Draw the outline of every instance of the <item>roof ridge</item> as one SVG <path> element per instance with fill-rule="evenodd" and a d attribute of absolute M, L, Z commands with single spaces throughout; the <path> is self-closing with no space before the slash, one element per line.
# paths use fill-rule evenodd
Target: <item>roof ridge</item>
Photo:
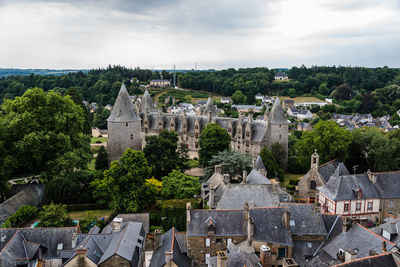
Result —
<path fill-rule="evenodd" d="M 346 262 L 335 265 L 333 266 L 342 266 L 352 263 L 359 261 L 365 260 L 368 259 L 380 257 L 385 256 L 392 254 L 393 253 L 388 252 L 387 253 L 383 253 L 378 255 L 369 256 L 362 258 L 355 259 L 348 262 Z"/>
<path fill-rule="evenodd" d="M 333 159 L 318 166 L 318 168 L 324 166 L 337 160 L 338 160 L 340 159 L 337 158 Z"/>
<path fill-rule="evenodd" d="M 173 227 L 172 230 L 172 237 L 171 250 L 169 251 L 173 252 L 174 245 L 175 235 L 175 227 Z"/>
<path fill-rule="evenodd" d="M 114 254 L 116 254 L 123 238 L 128 227 L 128 225 L 124 228 L 123 233 L 121 233 L 120 240 L 119 238 L 118 245 L 116 247 Z"/>
<path fill-rule="evenodd" d="M 33 244 L 38 245 L 39 245 L 41 244 L 33 242 L 25 240 L 24 241 L 24 242 Z"/>
<path fill-rule="evenodd" d="M 372 174 L 379 174 L 394 173 L 400 173 L 400 170 L 396 170 L 398 171 L 394 171 L 380 172 L 372 172 Z"/>
<path fill-rule="evenodd" d="M 359 225 L 361 227 L 365 230 L 366 230 L 370 233 L 371 233 L 376 236 L 383 240 L 383 241 L 388 243 L 392 245 L 392 246 L 396 246 L 397 245 L 393 243 L 384 238 L 377 234 L 373 232 L 367 228 L 358 223 L 356 224 Z"/>
<path fill-rule="evenodd" d="M 285 207 L 249 207 L 249 209 L 285 209 Z"/>
<path fill-rule="evenodd" d="M 0 255 L 10 243 L 16 236 L 17 234 L 20 230 L 18 229 L 14 234 L 13 236 L 7 243 L 0 252 Z"/>

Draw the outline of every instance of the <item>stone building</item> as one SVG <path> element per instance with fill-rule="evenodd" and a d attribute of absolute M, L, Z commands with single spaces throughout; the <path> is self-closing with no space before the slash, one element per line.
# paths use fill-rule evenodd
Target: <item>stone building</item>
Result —
<path fill-rule="evenodd" d="M 216 123 L 227 130 L 232 139 L 231 144 L 231 148 L 235 151 L 252 154 L 255 158 L 263 146 L 269 146 L 277 141 L 282 144 L 286 151 L 288 150 L 288 123 L 278 97 L 276 99 L 271 111 L 265 111 L 264 120 L 254 120 L 251 113 L 246 119 L 243 114 L 238 118 L 217 117 L 215 108 L 210 97 L 202 111 L 200 116 L 187 115 L 184 109 L 181 114 L 174 114 L 162 113 L 161 109 L 155 110 L 151 97 L 146 89 L 146 91 L 139 106 L 135 108 L 130 100 L 129 95 L 123 84 L 108 121 L 108 148 L 109 158 L 111 161 L 116 160 L 122 155 L 126 148 L 132 148 L 140 151 L 145 144 L 145 137 L 151 135 L 158 135 L 163 129 L 177 132 L 179 138 L 179 142 L 187 144 L 189 151 L 199 151 L 199 137 L 203 128 L 209 123 Z"/>
<path fill-rule="evenodd" d="M 336 170 L 338 175 L 348 175 L 350 174 L 344 164 L 335 159 L 319 166 L 319 156 L 316 150 L 311 157 L 311 165 L 310 169 L 300 180 L 298 184 L 298 197 L 304 202 L 314 202 L 318 192 L 317 187 L 325 185 L 329 180 Z"/>

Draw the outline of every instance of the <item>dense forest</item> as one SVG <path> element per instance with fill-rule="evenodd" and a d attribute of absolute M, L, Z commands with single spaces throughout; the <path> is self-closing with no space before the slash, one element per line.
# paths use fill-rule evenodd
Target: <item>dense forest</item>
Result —
<path fill-rule="evenodd" d="M 274 81 L 274 76 L 278 70 L 263 68 L 229 69 L 217 71 L 191 71 L 184 73 L 179 73 L 177 77 L 178 85 L 183 88 L 212 92 L 221 95 L 230 96 L 237 90 L 241 90 L 246 97 L 246 102 L 250 104 L 256 103 L 254 96 L 258 93 L 273 95 L 277 94 L 294 97 L 299 96 L 314 96 L 319 98 L 332 97 L 336 104 L 341 104 L 338 112 L 351 113 L 371 113 L 375 116 L 392 115 L 400 108 L 400 69 L 384 67 L 380 68 L 348 67 L 341 66 L 337 67 L 314 66 L 309 68 L 302 66 L 288 69 L 289 81 Z M 152 79 L 172 79 L 172 74 L 166 71 L 158 72 L 138 68 L 130 69 L 119 66 L 110 66 L 105 69 L 94 69 L 86 73 L 80 72 L 57 76 L 53 75 L 40 76 L 32 74 L 28 76 L 12 76 L 0 78 L 0 103 L 6 98 L 11 98 L 22 95 L 28 88 L 39 87 L 46 91 L 52 89 L 61 93 L 72 87 L 78 90 L 82 95 L 83 99 L 104 106 L 108 104 L 113 104 L 117 95 L 123 79 L 130 94 L 141 94 L 139 84 L 146 84 Z"/>

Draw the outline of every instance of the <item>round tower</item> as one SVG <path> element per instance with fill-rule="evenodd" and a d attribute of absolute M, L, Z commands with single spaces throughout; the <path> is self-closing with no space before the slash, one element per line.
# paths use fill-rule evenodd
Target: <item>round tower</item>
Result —
<path fill-rule="evenodd" d="M 142 150 L 141 118 L 136 112 L 127 90 L 123 83 L 112 111 L 107 121 L 108 131 L 108 136 L 107 149 L 110 162 L 119 159 L 127 148 L 131 148 L 135 150 Z"/>

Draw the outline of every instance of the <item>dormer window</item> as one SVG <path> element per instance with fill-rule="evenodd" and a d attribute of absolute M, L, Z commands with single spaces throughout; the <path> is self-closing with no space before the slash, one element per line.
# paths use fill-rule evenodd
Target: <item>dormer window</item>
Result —
<path fill-rule="evenodd" d="M 210 217 L 209 217 L 206 222 L 207 224 L 207 230 L 209 235 L 214 235 L 216 230 L 215 224 L 214 220 Z"/>

